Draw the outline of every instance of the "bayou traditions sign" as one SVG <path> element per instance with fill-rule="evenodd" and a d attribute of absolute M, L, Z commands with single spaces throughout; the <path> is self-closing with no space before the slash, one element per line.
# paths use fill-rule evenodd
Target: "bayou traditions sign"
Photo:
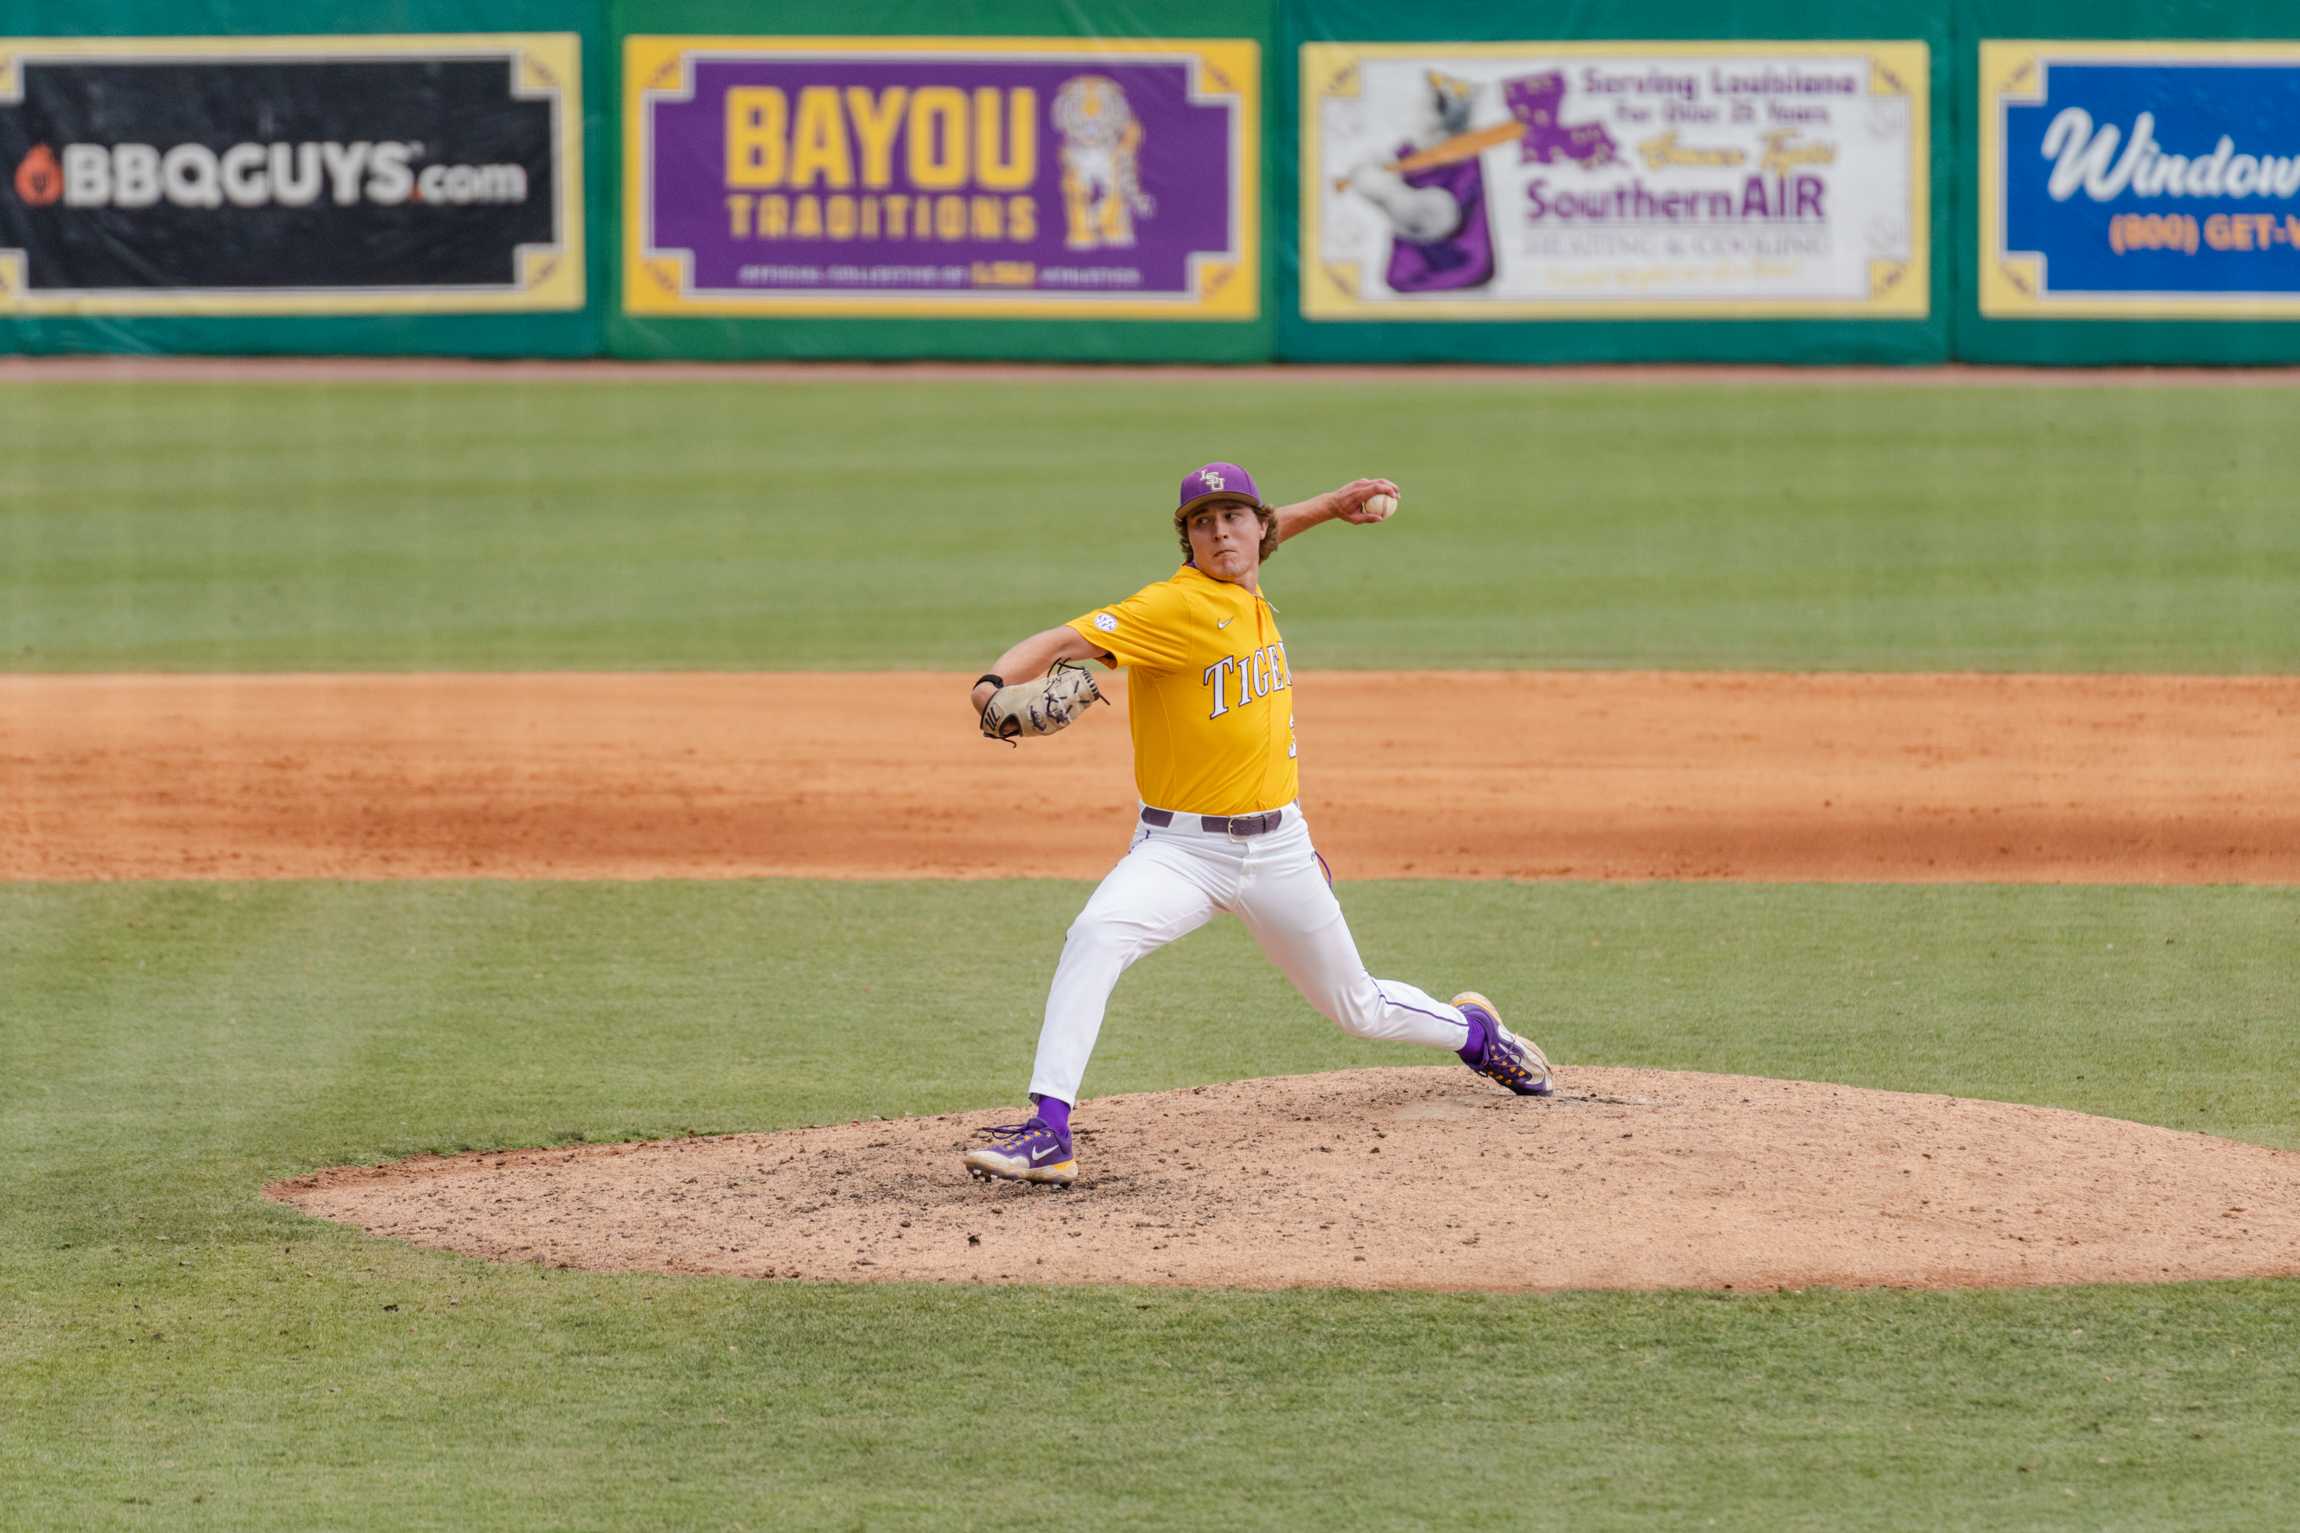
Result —
<path fill-rule="evenodd" d="M 1250 40 L 1160 43 L 1043 38 L 945 39 L 638 37 L 625 39 L 625 309 L 632 314 L 1252 318 L 1259 308 L 1258 46 Z"/>

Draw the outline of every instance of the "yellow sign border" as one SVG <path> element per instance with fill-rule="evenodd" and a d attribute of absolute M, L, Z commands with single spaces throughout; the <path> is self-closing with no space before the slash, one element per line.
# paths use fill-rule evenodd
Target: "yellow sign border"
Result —
<path fill-rule="evenodd" d="M 357 34 L 124 38 L 0 38 L 0 92 L 19 93 L 18 70 L 26 60 L 213 57 L 224 60 L 512 54 L 525 84 L 557 96 L 554 222 L 561 238 L 550 246 L 521 246 L 520 285 L 497 292 L 428 292 L 378 293 L 357 289 L 227 293 L 190 290 L 45 294 L 27 289 L 24 252 L 0 249 L 0 316 L 349 316 L 580 310 L 585 303 L 586 275 L 580 34 L 566 33 Z"/>
<path fill-rule="evenodd" d="M 1004 318 L 1155 319 L 1182 321 L 1249 321 L 1259 317 L 1261 293 L 1261 56 L 1256 39 L 1111 39 L 1080 37 L 939 37 L 733 36 L 631 34 L 624 38 L 622 121 L 624 161 L 621 311 L 643 317 Z M 684 78 L 685 60 L 696 53 L 745 53 L 867 57 L 895 54 L 1065 54 L 1119 58 L 1187 54 L 1196 60 L 1195 88 L 1203 96 L 1234 96 L 1238 151 L 1235 169 L 1235 260 L 1202 260 L 1194 266 L 1195 297 L 1153 301 L 1088 294 L 1075 298 L 1005 296 L 961 298 L 946 295 L 824 296 L 787 292 L 701 298 L 686 296 L 684 262 L 648 259 L 644 244 L 649 183 L 643 119 L 648 93 Z"/>
<path fill-rule="evenodd" d="M 2122 298 L 2095 294 L 2056 296 L 2048 293 L 2046 259 L 2041 253 L 2004 250 L 2005 149 L 2001 108 L 2044 99 L 2044 70 L 2054 63 L 2149 61 L 2300 64 L 2300 42 L 2180 42 L 1984 39 L 1979 43 L 1977 222 L 1978 311 L 1984 318 L 2187 319 L 2289 317 L 2300 308 L 2300 295 L 2236 297 L 2141 293 Z"/>
<path fill-rule="evenodd" d="M 1438 42 L 1370 44 L 1310 43 L 1301 47 L 1300 209 L 1300 314 L 1312 321 L 1414 322 L 1420 320 L 1805 318 L 1927 318 L 1931 312 L 1930 47 L 1923 41 L 1819 40 L 1629 40 L 1453 44 Z M 1869 63 L 1871 95 L 1906 94 L 1911 102 L 1910 147 L 1913 252 L 1909 261 L 1871 261 L 1871 297 L 1858 300 L 1770 299 L 1703 299 L 1679 301 L 1556 299 L 1460 300 L 1370 303 L 1359 297 L 1355 263 L 1327 263 L 1319 257 L 1320 101 L 1355 92 L 1357 63 L 1370 59 L 1442 57 L 1560 59 L 1614 56 L 1656 57 L 1862 57 Z"/>

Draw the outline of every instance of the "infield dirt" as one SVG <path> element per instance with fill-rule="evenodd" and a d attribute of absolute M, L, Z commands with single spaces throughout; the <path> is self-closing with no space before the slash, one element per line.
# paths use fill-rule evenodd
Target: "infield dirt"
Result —
<path fill-rule="evenodd" d="M 968 678 L 922 674 L 538 674 L 0 677 L 0 880 L 347 878 L 1100 877 L 1125 845 L 1134 816 L 1123 706 L 1019 750 L 981 740 L 963 703 Z M 1303 798 L 1321 847 L 1341 877 L 2176 883 L 2300 883 L 2300 678 L 1579 672 L 1333 672 L 1302 677 Z"/>
<path fill-rule="evenodd" d="M 2053 1109 L 1810 1083 L 1620 1068 L 1567 1069 L 1553 1100 L 1514 1099 L 1456 1068 L 1341 1071 L 1097 1100 L 1080 1122 L 1081 1183 L 1069 1190 L 967 1182 L 957 1155 L 996 1114 L 980 1113 L 630 1145 L 480 1154 L 324 1172 L 267 1189 L 292 1206 L 423 1247 L 563 1267 L 810 1279 L 1475 1289 L 1989 1286 L 2270 1276 L 2300 1273 L 2300 1154 Z"/>
<path fill-rule="evenodd" d="M 271 1189 L 300 1208 L 424 1246 L 551 1265 L 812 1278 L 1530 1289 L 2143 1282 L 2300 1272 L 2300 1155 L 2054 1110 L 1791 1082 L 1567 1065 L 1558 1100 L 1524 1103 L 1454 1069 L 1365 1070 L 1092 1101 L 1080 1115 L 1085 1180 L 1071 1193 L 967 1183 L 956 1154 L 992 1113 L 645 1145 L 499 1153 L 328 1172 Z M 197 878 L 1098 877 L 1128 841 L 1132 818 L 1125 723 L 1115 709 L 1022 750 L 980 740 L 960 702 L 967 678 L 916 674 L 0 676 L 0 880 Z M 2300 883 L 2300 678 L 1589 673 L 1330 673 L 1304 677 L 1305 798 L 1321 845 L 1344 877 Z"/>

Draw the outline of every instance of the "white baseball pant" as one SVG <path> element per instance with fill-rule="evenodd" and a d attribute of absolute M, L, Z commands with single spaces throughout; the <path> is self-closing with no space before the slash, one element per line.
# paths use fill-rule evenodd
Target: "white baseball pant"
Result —
<path fill-rule="evenodd" d="M 1195 930 L 1219 911 L 1233 912 L 1310 1005 L 1350 1035 L 1459 1050 L 1467 1044 L 1468 1024 L 1460 1011 L 1405 983 L 1375 979 L 1364 967 L 1344 916 L 1317 860 L 1308 828 L 1296 805 L 1288 804 L 1278 829 L 1246 838 L 1203 830 L 1196 815 L 1175 814 L 1170 828 L 1139 823 L 1130 850 L 1101 883 L 1071 927 L 1048 995 L 1030 1092 L 1075 1104 L 1111 993 L 1124 970 L 1144 955 Z"/>

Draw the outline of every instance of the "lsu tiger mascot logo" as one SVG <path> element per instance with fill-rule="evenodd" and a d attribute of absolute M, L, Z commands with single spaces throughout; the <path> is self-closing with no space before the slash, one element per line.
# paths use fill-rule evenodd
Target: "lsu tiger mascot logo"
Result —
<path fill-rule="evenodd" d="M 1139 157 L 1144 131 L 1119 84 L 1104 75 L 1079 75 L 1062 83 L 1051 108 L 1053 124 L 1061 135 L 1062 192 L 1066 218 L 1066 248 L 1079 251 L 1134 246 L 1136 219 L 1152 217 L 1156 204 L 1141 187 Z"/>

